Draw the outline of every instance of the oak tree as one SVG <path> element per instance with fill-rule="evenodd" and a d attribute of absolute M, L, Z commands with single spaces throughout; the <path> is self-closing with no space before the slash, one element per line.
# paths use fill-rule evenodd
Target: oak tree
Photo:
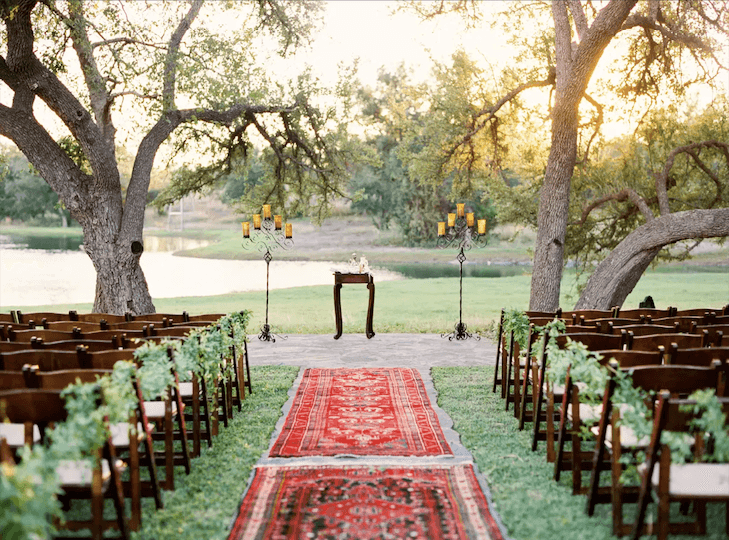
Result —
<path fill-rule="evenodd" d="M 53 0 L 1 0 L 0 7 L 4 48 L 0 57 L 0 78 L 12 93 L 11 101 L 0 104 L 0 133 L 13 142 L 56 193 L 83 230 L 85 248 L 97 272 L 94 311 L 114 313 L 154 313 L 154 306 L 139 261 L 143 251 L 142 235 L 150 176 L 161 149 L 167 145 L 180 172 L 178 181 L 161 200 L 172 200 L 190 191 L 202 190 L 242 162 L 253 147 L 262 148 L 267 166 L 266 180 L 252 197 L 259 203 L 280 201 L 287 209 L 303 200 L 324 212 L 333 194 L 341 192 L 343 152 L 332 109 L 316 105 L 317 87 L 304 75 L 290 85 L 267 74 L 263 54 L 273 44 L 282 56 L 306 41 L 320 13 L 318 3 L 257 0 L 242 2 L 206 2 L 199 0 L 164 2 Z M 136 145 L 131 176 L 123 194 L 115 149 L 121 132 L 129 133 L 126 146 Z M 64 137 L 71 145 L 58 144 Z"/>
<path fill-rule="evenodd" d="M 726 73 L 720 54 L 729 26 L 729 4 L 723 0 L 673 2 L 660 0 L 612 0 L 603 2 L 568 0 L 548 2 L 510 3 L 505 11 L 507 29 L 520 53 L 485 93 L 473 95 L 469 112 L 464 106 L 460 123 L 452 114 L 448 138 L 432 138 L 421 158 L 428 173 L 459 171 L 464 178 L 471 179 L 490 172 L 499 178 L 508 149 L 505 140 L 516 146 L 522 144 L 509 130 L 529 137 L 519 124 L 527 120 L 516 108 L 527 91 L 543 89 L 542 112 L 550 130 L 540 172 L 531 186 L 538 199 L 537 213 L 531 219 L 537 230 L 529 309 L 552 310 L 558 308 L 569 217 L 572 181 L 575 169 L 590 162 L 607 113 L 617 114 L 622 106 L 623 119 L 635 119 L 660 103 L 662 98 L 682 99 L 693 82 L 712 84 L 719 73 Z M 471 24 L 480 22 L 482 3 L 465 0 L 454 2 L 411 3 L 425 18 L 451 11 L 462 12 Z M 623 275 L 610 285 L 616 289 L 631 289 L 648 260 L 642 253 L 633 273 Z M 598 65 L 607 63 L 604 56 L 609 47 L 612 59 L 608 77 L 594 77 Z M 695 235 L 722 234 L 721 230 L 695 229 Z M 536 161 L 541 157 L 531 149 L 524 158 Z M 598 307 L 586 298 L 581 307 Z"/>

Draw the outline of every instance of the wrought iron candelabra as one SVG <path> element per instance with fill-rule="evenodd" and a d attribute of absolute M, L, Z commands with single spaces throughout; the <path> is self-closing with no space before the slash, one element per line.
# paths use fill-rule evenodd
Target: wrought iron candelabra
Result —
<path fill-rule="evenodd" d="M 456 213 L 448 213 L 447 222 L 439 222 L 437 246 L 441 248 L 457 247 L 459 251 L 457 258 L 460 265 L 459 321 L 455 326 L 453 332 L 441 334 L 441 337 L 450 339 L 463 340 L 470 338 L 481 339 L 477 333 L 468 333 L 466 324 L 462 320 L 463 292 L 463 263 L 467 260 L 465 252 L 474 246 L 481 247 L 485 245 L 487 240 L 486 233 L 486 219 L 480 219 L 476 221 L 473 213 L 466 213 L 464 204 L 458 203 Z"/>
<path fill-rule="evenodd" d="M 292 224 L 288 223 L 283 226 L 281 215 L 271 215 L 271 205 L 263 205 L 262 214 L 254 214 L 252 222 L 242 222 L 244 242 L 242 246 L 246 249 L 255 248 L 264 253 L 263 257 L 266 263 L 266 302 L 265 323 L 262 327 L 258 339 L 264 341 L 276 342 L 276 337 L 287 338 L 284 336 L 278 336 L 272 332 L 268 321 L 269 309 L 269 271 L 270 263 L 273 258 L 271 251 L 278 249 L 289 250 L 293 245 Z M 251 232 L 251 223 L 254 228 Z"/>

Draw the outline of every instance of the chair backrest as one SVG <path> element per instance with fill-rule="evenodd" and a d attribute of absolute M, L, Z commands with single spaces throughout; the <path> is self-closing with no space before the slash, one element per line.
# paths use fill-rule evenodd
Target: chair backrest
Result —
<path fill-rule="evenodd" d="M 677 332 L 690 332 L 698 325 L 702 324 L 705 318 L 697 316 L 683 316 L 681 317 L 670 317 L 653 319 L 648 323 L 653 324 L 667 326 L 673 326 Z"/>
<path fill-rule="evenodd" d="M 20 342 L 0 341 L 0 353 L 15 352 L 19 351 L 28 350 L 32 348 L 31 343 L 27 342 Z"/>
<path fill-rule="evenodd" d="M 32 321 L 36 325 L 42 325 L 42 321 L 45 320 L 49 322 L 54 321 L 70 321 L 69 313 L 49 312 L 37 312 L 23 313 L 20 311 L 16 311 L 19 323 L 28 324 Z"/>
<path fill-rule="evenodd" d="M 20 370 L 7 371 L 5 370 L 0 370 L 0 390 L 23 389 L 27 387 L 24 372 Z"/>
<path fill-rule="evenodd" d="M 573 321 L 572 324 L 578 325 L 580 320 L 586 320 L 613 317 L 613 310 L 574 310 L 572 311 L 562 311 L 561 318 L 569 321 Z"/>
<path fill-rule="evenodd" d="M 136 320 L 138 321 L 131 321 L 127 322 L 117 323 L 110 324 L 110 330 L 114 330 L 118 332 L 137 331 L 145 332 L 149 327 L 161 326 L 161 323 L 157 323 L 146 321 Z"/>
<path fill-rule="evenodd" d="M 667 364 L 689 365 L 696 366 L 710 366 L 715 359 L 725 364 L 729 359 L 729 347 L 693 348 L 681 348 L 673 342 L 666 350 L 664 361 Z"/>
<path fill-rule="evenodd" d="M 613 359 L 617 362 L 619 367 L 623 369 L 640 366 L 659 366 L 663 364 L 663 352 L 658 350 L 652 351 L 641 351 L 617 349 L 615 350 L 603 350 L 595 351 L 602 356 L 601 365 L 607 365 Z"/>
<path fill-rule="evenodd" d="M 46 371 L 62 369 L 80 368 L 77 352 L 71 351 L 62 351 L 39 349 L 30 349 L 26 350 L 0 354 L 0 369 L 15 371 L 21 370 L 25 364 L 38 365 L 41 370 Z"/>
<path fill-rule="evenodd" d="M 32 338 L 41 338 L 45 341 L 58 341 L 76 339 L 80 337 L 80 332 L 76 333 L 72 331 L 49 330 L 36 328 L 35 329 L 21 330 L 11 330 L 8 335 L 9 341 L 30 342 Z"/>
<path fill-rule="evenodd" d="M 199 327 L 189 326 L 174 326 L 170 327 L 164 328 L 159 328 L 155 327 L 152 337 L 158 337 L 162 336 L 167 337 L 186 337 L 190 332 Z"/>
<path fill-rule="evenodd" d="M 111 372 L 110 370 L 90 369 L 73 369 L 50 371 L 41 371 L 35 366 L 28 366 L 24 372 L 26 384 L 28 388 L 37 388 L 49 390 L 60 390 L 64 389 L 70 385 L 78 382 L 85 383 L 92 383 Z"/>
<path fill-rule="evenodd" d="M 86 369 L 92 369 L 111 370 L 118 361 L 134 361 L 134 349 L 116 349 L 112 350 L 94 352 L 88 351 L 78 351 L 78 357 L 79 367 Z"/>
<path fill-rule="evenodd" d="M 43 326 L 47 329 L 50 330 L 73 331 L 75 328 L 82 332 L 88 332 L 102 330 L 104 329 L 100 323 L 93 322 L 73 321 L 56 321 L 52 322 L 48 322 Z"/>
<path fill-rule="evenodd" d="M 111 340 L 115 342 L 120 343 L 124 341 L 124 339 L 141 339 L 145 337 L 144 331 L 140 330 L 127 330 L 118 329 L 114 330 L 100 330 L 92 332 L 83 332 L 79 338 L 85 340 L 92 340 L 107 341 Z"/>
<path fill-rule="evenodd" d="M 124 315 L 120 315 L 100 313 L 92 313 L 80 314 L 73 312 L 72 313 L 69 319 L 73 321 L 86 322 L 100 324 L 104 321 L 109 324 L 125 322 L 127 320 Z"/>
<path fill-rule="evenodd" d="M 212 321 L 217 322 L 221 318 L 227 315 L 222 313 L 214 314 L 216 313 L 206 314 L 190 315 L 185 313 L 186 315 L 186 321 L 190 322 L 201 321 Z"/>
<path fill-rule="evenodd" d="M 667 334 L 656 334 L 641 336 L 636 336 L 630 335 L 627 345 L 630 350 L 655 351 L 661 346 L 667 349 L 674 343 L 680 348 L 694 348 L 706 346 L 704 335 L 692 334 L 683 334 L 669 333 Z"/>
<path fill-rule="evenodd" d="M 627 334 L 632 332 L 633 336 L 639 336 L 669 333 L 676 333 L 676 329 L 672 326 L 647 324 L 636 324 L 632 325 L 625 325 L 613 328 L 613 332 L 620 332 L 625 331 Z"/>
<path fill-rule="evenodd" d="M 664 365 L 657 366 L 641 366 L 630 369 L 633 386 L 649 392 L 658 392 L 665 390 L 675 395 L 688 395 L 696 390 L 703 389 L 717 389 L 721 383 L 723 367 L 719 364 L 703 367 L 684 365 Z"/>
<path fill-rule="evenodd" d="M 80 339 L 78 340 L 72 340 L 49 342 L 47 343 L 41 340 L 34 342 L 36 343 L 31 342 L 34 348 L 39 349 L 45 349 L 67 351 L 76 351 L 80 346 L 90 351 L 97 351 L 110 350 L 119 348 L 118 344 L 111 340 L 90 340 Z"/>
<path fill-rule="evenodd" d="M 12 423 L 23 424 L 37 424 L 43 437 L 46 428 L 50 423 L 60 422 L 66 419 L 67 413 L 65 406 L 65 401 L 61 396 L 61 390 L 20 389 L 0 391 L 0 412 L 3 416 L 0 420 L 6 420 Z"/>
<path fill-rule="evenodd" d="M 134 315 L 131 320 L 135 322 L 142 321 L 153 322 L 159 324 L 159 323 L 168 322 L 169 324 L 186 322 L 186 315 L 182 313 L 173 314 L 169 313 L 155 313 L 151 314 L 146 314 Z"/>
<path fill-rule="evenodd" d="M 564 348 L 569 338 L 570 340 L 582 343 L 591 351 L 606 349 L 622 349 L 624 344 L 624 338 L 620 335 L 597 333 L 589 333 L 563 334 L 557 337 L 557 344 L 560 348 Z"/>
<path fill-rule="evenodd" d="M 671 307 L 666 309 L 650 308 L 620 309 L 617 314 L 618 318 L 639 319 L 642 317 L 650 318 L 668 317 L 672 316 L 675 309 Z"/>

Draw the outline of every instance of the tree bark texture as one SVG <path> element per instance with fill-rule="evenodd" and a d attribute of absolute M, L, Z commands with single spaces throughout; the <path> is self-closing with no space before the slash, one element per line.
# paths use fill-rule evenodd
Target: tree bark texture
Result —
<path fill-rule="evenodd" d="M 664 246 L 683 240 L 698 238 L 708 238 L 729 236 L 729 209 L 694 210 L 674 213 L 658 217 L 640 227 L 627 236 L 599 265 L 590 278 L 574 309 L 609 309 L 615 306 L 621 306 L 655 257 Z"/>
<path fill-rule="evenodd" d="M 569 2 L 562 0 L 551 3 L 555 28 L 556 78 L 555 100 L 552 115 L 551 145 L 541 191 L 537 222 L 538 229 L 534 257 L 529 310 L 552 311 L 559 307 L 559 302 L 571 182 L 577 155 L 577 134 L 579 118 L 579 105 L 596 66 L 609 42 L 618 32 L 638 0 L 613 0 L 602 9 L 589 28 L 580 23 L 579 45 L 572 47 L 573 36 L 568 12 Z"/>

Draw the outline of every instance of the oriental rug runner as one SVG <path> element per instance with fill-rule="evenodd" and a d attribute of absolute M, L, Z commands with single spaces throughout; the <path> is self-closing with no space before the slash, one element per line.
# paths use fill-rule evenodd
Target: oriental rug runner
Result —
<path fill-rule="evenodd" d="M 373 468 L 360 466 L 342 467 L 262 467 L 257 469 L 252 484 L 243 501 L 228 540 L 301 539 L 329 538 L 360 540 L 385 538 L 443 540 L 469 539 L 502 540 L 502 535 L 489 510 L 487 502 L 470 464 L 446 466 Z"/>
<path fill-rule="evenodd" d="M 429 400 L 419 371 L 411 368 L 384 368 L 356 369 L 341 368 L 337 369 L 306 369 L 281 433 L 270 452 L 269 457 L 286 457 L 347 455 L 416 456 L 453 455 Z"/>

